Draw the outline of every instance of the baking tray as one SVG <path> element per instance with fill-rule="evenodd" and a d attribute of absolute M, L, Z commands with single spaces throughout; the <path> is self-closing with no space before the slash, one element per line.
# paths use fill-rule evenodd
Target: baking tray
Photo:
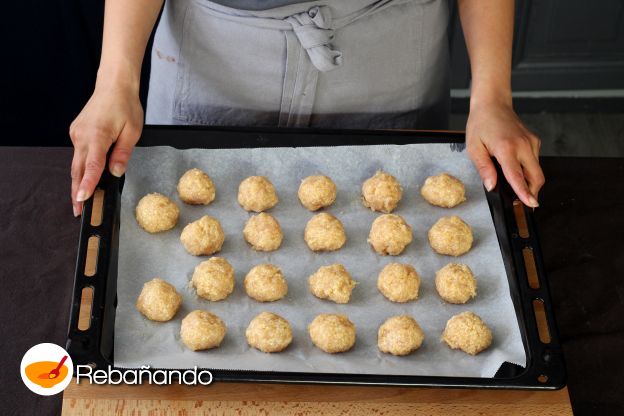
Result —
<path fill-rule="evenodd" d="M 494 190 L 486 194 L 502 254 L 527 360 L 526 368 L 505 362 L 493 378 L 359 374 L 280 372 L 209 369 L 215 381 L 302 383 L 470 388 L 498 388 L 552 390 L 565 386 L 565 368 L 540 250 L 536 224 L 532 211 L 520 204 L 497 164 L 499 180 Z M 101 220 L 92 225 L 94 197 L 84 202 L 66 348 L 75 365 L 90 365 L 96 368 L 119 368 L 114 366 L 114 327 L 117 302 L 116 292 L 120 218 L 120 203 L 124 180 L 114 177 L 105 171 L 97 187 L 103 191 Z M 465 145 L 464 132 L 397 130 L 339 130 L 162 126 L 146 126 L 138 146 L 171 146 L 179 149 L 204 148 L 308 147 L 327 146 L 432 143 L 449 143 L 452 148 L 461 151 Z M 99 239 L 94 269 L 87 275 L 85 269 L 87 262 L 88 244 L 91 237 Z M 92 292 L 91 306 L 82 302 L 84 289 Z"/>

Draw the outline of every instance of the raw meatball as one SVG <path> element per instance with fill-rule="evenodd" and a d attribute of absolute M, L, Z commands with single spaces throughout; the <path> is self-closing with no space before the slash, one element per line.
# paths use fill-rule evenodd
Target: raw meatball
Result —
<path fill-rule="evenodd" d="M 239 186 L 238 197 L 239 204 L 247 211 L 261 212 L 269 209 L 275 206 L 278 202 L 278 198 L 273 184 L 265 176 L 251 176 L 242 181 Z"/>
<path fill-rule="evenodd" d="M 378 347 L 380 351 L 399 356 L 405 356 L 420 348 L 424 340 L 424 333 L 414 318 L 407 315 L 401 315 L 389 318 L 381 325 L 378 331 Z"/>
<path fill-rule="evenodd" d="M 253 319 L 246 330 L 246 335 L 247 341 L 250 346 L 267 353 L 280 352 L 287 348 L 293 340 L 292 331 L 290 325 L 287 320 L 276 314 L 268 312 L 262 312 Z"/>
<path fill-rule="evenodd" d="M 402 253 L 406 247 L 412 240 L 412 229 L 404 220 L 401 216 L 393 214 L 384 214 L 375 219 L 373 223 L 369 234 L 368 241 L 376 252 L 381 255 L 398 255 Z"/>
<path fill-rule="evenodd" d="M 398 181 L 394 176 L 382 171 L 377 171 L 375 175 L 364 182 L 362 186 L 362 201 L 364 205 L 374 211 L 389 213 L 395 209 L 402 197 L 402 189 Z"/>
<path fill-rule="evenodd" d="M 467 253 L 471 248 L 473 241 L 473 237 L 471 229 L 461 218 L 454 216 L 441 218 L 437 221 L 428 232 L 428 238 L 431 246 L 437 253 L 446 255 L 457 256 Z"/>
<path fill-rule="evenodd" d="M 204 172 L 197 168 L 193 168 L 185 173 L 179 180 L 177 188 L 180 199 L 184 202 L 189 204 L 200 205 L 200 204 L 207 205 L 211 203 L 216 197 L 216 192 L 214 184 L 210 177 Z"/>
<path fill-rule="evenodd" d="M 320 213 L 311 218 L 306 225 L 304 233 L 304 238 L 309 248 L 314 251 L 334 251 L 339 249 L 346 243 L 346 236 L 344 228 L 341 222 L 335 217 L 328 213 Z"/>
<path fill-rule="evenodd" d="M 261 302 L 268 302 L 278 300 L 284 297 L 288 292 L 288 285 L 280 269 L 272 264 L 261 264 L 252 268 L 244 279 L 244 287 L 247 294 L 252 298 Z"/>
<path fill-rule="evenodd" d="M 213 254 L 221 250 L 223 244 L 225 239 L 225 235 L 220 223 L 217 219 L 209 216 L 204 216 L 199 219 L 188 224 L 181 233 L 180 240 L 184 246 L 188 253 L 196 256 L 209 255 Z"/>
<path fill-rule="evenodd" d="M 180 335 L 183 342 L 188 348 L 194 351 L 214 348 L 219 346 L 226 334 L 227 330 L 223 321 L 216 315 L 203 310 L 194 310 L 187 315 L 182 321 L 181 326 Z"/>
<path fill-rule="evenodd" d="M 328 299 L 334 302 L 342 304 L 348 303 L 353 289 L 357 284 L 351 277 L 343 265 L 339 264 L 320 267 L 317 272 L 313 274 L 309 278 L 309 289 L 312 294 L 321 299 Z"/>
<path fill-rule="evenodd" d="M 442 173 L 438 175 L 428 177 L 421 189 L 421 194 L 426 201 L 433 205 L 447 208 L 451 208 L 460 204 L 466 200 L 464 184 L 457 178 L 447 173 Z"/>
<path fill-rule="evenodd" d="M 492 342 L 492 335 L 491 331 L 479 316 L 471 312 L 464 312 L 454 316 L 447 322 L 446 327 L 442 335 L 442 340 L 448 344 L 452 349 L 460 349 L 471 355 L 476 355 L 490 346 Z"/>
<path fill-rule="evenodd" d="M 283 240 L 283 235 L 280 225 L 276 219 L 269 214 L 264 213 L 260 213 L 249 218 L 244 227 L 243 234 L 246 241 L 251 244 L 252 248 L 258 251 L 265 251 L 265 252 L 277 250 L 280 246 Z"/>
<path fill-rule="evenodd" d="M 301 184 L 298 191 L 298 196 L 303 206 L 312 211 L 329 206 L 335 201 L 337 192 L 335 183 L 328 177 L 323 175 L 319 175 L 315 176 L 310 176 L 304 179 Z"/>
<path fill-rule="evenodd" d="M 350 321 L 346 315 L 336 314 L 320 314 L 312 321 L 308 327 L 309 332 L 312 342 L 320 349 L 328 353 L 334 353 L 345 352 L 352 348 L 356 340 L 356 326 Z"/>
<path fill-rule="evenodd" d="M 471 270 L 467 265 L 461 264 L 451 263 L 440 269 L 436 274 L 435 283 L 437 291 L 441 298 L 450 303 L 457 304 L 462 304 L 475 297 L 477 293 L 477 282 Z"/>
<path fill-rule="evenodd" d="M 210 301 L 219 301 L 225 299 L 233 292 L 235 283 L 234 276 L 234 269 L 226 259 L 218 257 L 213 257 L 196 265 L 192 278 L 192 284 L 196 289 L 197 295 Z"/>
<path fill-rule="evenodd" d="M 182 297 L 177 292 L 174 286 L 159 278 L 154 278 L 144 284 L 136 303 L 136 307 L 144 316 L 153 321 L 165 322 L 173 318 L 180 307 L 182 302 Z"/>
<path fill-rule="evenodd" d="M 394 263 L 390 263 L 383 268 L 378 277 L 377 286 L 379 290 L 385 297 L 394 302 L 404 303 L 418 298 L 420 283 L 420 277 L 414 267 L 408 264 Z"/>
<path fill-rule="evenodd" d="M 144 196 L 139 202 L 136 207 L 135 212 L 136 219 L 139 225 L 146 231 L 150 233 L 156 233 L 169 230 L 175 226 L 178 220 L 180 211 L 176 204 L 170 198 L 158 193 L 151 193 Z"/>

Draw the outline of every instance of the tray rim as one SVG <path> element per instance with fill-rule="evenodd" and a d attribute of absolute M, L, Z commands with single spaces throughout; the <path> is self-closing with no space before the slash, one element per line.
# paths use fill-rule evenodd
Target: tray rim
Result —
<path fill-rule="evenodd" d="M 215 381 L 311 384 L 341 384 L 387 386 L 556 390 L 565 386 L 565 367 L 540 249 L 537 228 L 532 212 L 523 208 L 529 230 L 529 238 L 523 238 L 518 235 L 514 216 L 509 214 L 509 204 L 515 196 L 497 164 L 499 181 L 494 191 L 486 193 L 501 249 L 527 359 L 527 366 L 513 375 L 489 378 L 407 375 L 282 372 L 244 370 L 211 370 Z M 66 348 L 74 360 L 75 365 L 90 363 L 115 368 L 113 359 L 114 317 L 116 305 L 117 257 L 120 203 L 123 180 L 114 177 L 105 171 L 98 186 L 105 190 L 103 209 L 113 215 L 102 215 L 102 222 L 97 228 L 90 225 L 93 197 L 84 203 Z M 459 151 L 465 144 L 464 132 L 419 130 L 355 130 L 205 126 L 146 126 L 138 146 L 154 146 L 165 145 L 177 148 L 307 147 L 385 144 L 443 143 L 456 144 Z M 551 339 L 549 345 L 539 342 L 534 314 L 526 305 L 534 299 L 541 299 L 544 303 Z M 90 328 L 80 332 L 77 327 L 82 288 L 86 286 L 94 287 L 94 294 Z M 532 247 L 540 285 L 539 289 L 528 288 L 523 258 L 518 258 L 518 249 Z M 84 270 L 87 240 L 92 234 L 101 238 L 95 275 L 87 278 L 80 270 Z M 198 141 L 200 136 L 220 134 L 237 139 L 216 146 L 214 141 Z M 537 376 L 548 372 L 548 379 L 544 382 L 537 381 Z M 176 137 L 173 144 L 171 138 L 172 131 L 182 133 L 184 137 Z M 496 221 L 496 216 L 506 231 L 502 236 Z M 507 243 L 511 252 L 507 258 L 503 245 Z"/>

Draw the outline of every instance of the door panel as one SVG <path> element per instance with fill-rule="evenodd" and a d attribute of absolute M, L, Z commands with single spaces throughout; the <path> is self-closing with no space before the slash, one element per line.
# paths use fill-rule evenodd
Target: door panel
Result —
<path fill-rule="evenodd" d="M 516 7 L 515 32 L 513 58 L 512 83 L 514 91 L 543 91 L 566 90 L 607 89 L 624 89 L 624 0 L 517 0 Z M 468 62 L 462 38 L 456 32 L 461 30 L 457 16 L 455 2 L 452 2 L 451 41 L 451 55 L 453 59 L 453 88 L 467 88 L 469 84 L 467 73 Z"/>

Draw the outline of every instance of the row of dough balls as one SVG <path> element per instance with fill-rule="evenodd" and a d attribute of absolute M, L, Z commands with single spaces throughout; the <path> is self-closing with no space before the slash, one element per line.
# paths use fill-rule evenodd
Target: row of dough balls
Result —
<path fill-rule="evenodd" d="M 242 181 L 239 187 L 238 202 L 247 210 L 261 213 L 248 219 L 243 232 L 245 238 L 257 251 L 273 251 L 279 248 L 283 240 L 283 234 L 278 221 L 272 216 L 263 212 L 277 204 L 278 198 L 273 185 L 266 177 L 252 176 Z M 377 218 L 372 224 L 368 240 L 376 252 L 382 255 L 399 255 L 412 242 L 412 229 L 400 215 L 386 214 Z M 430 244 L 437 253 L 458 256 L 470 250 L 473 240 L 471 228 L 457 216 L 441 218 L 428 233 Z M 179 209 L 174 202 L 162 194 L 154 193 L 144 196 L 138 203 L 135 212 L 137 221 L 142 228 L 152 233 L 168 230 L 175 226 L 179 217 Z M 221 225 L 214 217 L 205 216 L 187 225 L 181 235 L 181 240 L 188 252 L 194 255 L 209 255 L 220 251 L 225 238 Z M 346 233 L 340 220 L 328 213 L 316 214 L 306 225 L 303 237 L 312 251 L 336 251 L 346 243 Z M 390 174 L 379 171 L 362 185 L 362 198 L 364 205 L 374 210 L 389 213 L 395 208 L 402 196 L 402 189 L 398 181 Z M 463 182 L 452 176 L 444 173 L 427 178 L 421 190 L 422 195 L 434 205 L 452 207 L 466 200 Z M 208 204 L 215 199 L 216 191 L 211 178 L 199 169 L 191 169 L 182 176 L 178 184 L 178 192 L 181 200 L 191 204 Z M 303 205 L 312 210 L 330 205 L 335 201 L 336 187 L 330 178 L 320 175 L 307 177 L 302 181 L 298 194 Z"/>
<path fill-rule="evenodd" d="M 413 240 L 412 228 L 399 214 L 382 214 L 373 221 L 367 241 L 379 255 L 400 255 Z M 465 254 L 471 249 L 474 240 L 471 227 L 458 216 L 441 217 L 428 231 L 428 239 L 431 246 L 438 254 L 457 256 Z M 188 253 L 196 256 L 211 255 L 220 251 L 225 240 L 225 233 L 220 223 L 216 218 L 206 215 L 186 225 L 182 231 L 180 239 Z M 317 252 L 338 250 L 343 247 L 347 239 L 344 227 L 339 219 L 328 213 L 318 213 L 307 222 L 304 231 L 304 240 L 311 250 Z M 263 212 L 249 218 L 244 226 L 243 235 L 252 248 L 258 251 L 270 252 L 279 249 L 283 241 L 283 234 L 280 224 L 272 215 Z M 168 211 L 171 206 L 178 208 L 168 197 L 152 192 L 141 199 L 136 208 L 136 219 L 145 230 L 153 229 L 146 225 L 146 217 L 157 216 L 162 219 L 166 217 L 157 213 L 161 211 Z"/>
<path fill-rule="evenodd" d="M 209 301 L 220 301 L 225 299 L 233 292 L 235 284 L 234 269 L 226 259 L 218 257 L 212 257 L 196 266 L 190 283 L 195 289 L 198 296 Z M 353 289 L 357 283 L 342 264 L 333 264 L 321 267 L 308 278 L 308 289 L 314 296 L 340 304 L 349 303 Z M 377 288 L 388 300 L 399 303 L 409 302 L 418 298 L 421 279 L 413 265 L 398 263 L 390 263 L 384 267 L 378 275 Z M 477 296 L 477 281 L 470 268 L 464 264 L 451 263 L 438 270 L 435 277 L 436 291 L 444 301 L 454 304 L 463 304 Z M 279 300 L 288 294 L 288 285 L 280 268 L 272 264 L 264 263 L 255 266 L 247 273 L 243 285 L 248 296 L 260 302 L 271 302 Z M 175 313 L 175 305 L 168 305 L 166 296 L 160 299 L 158 292 L 162 287 L 150 284 L 145 285 L 140 296 L 151 301 L 149 306 L 142 301 L 144 314 L 149 318 L 158 321 L 171 319 Z M 148 296 L 149 291 L 155 292 Z"/>
<path fill-rule="evenodd" d="M 450 318 L 442 334 L 442 340 L 453 349 L 460 349 L 469 354 L 475 355 L 489 347 L 492 341 L 492 332 L 476 313 L 464 312 Z M 323 351 L 329 353 L 336 353 L 348 351 L 354 346 L 356 339 L 356 328 L 346 315 L 336 314 L 319 314 L 308 326 L 309 335 L 314 345 Z M 382 352 L 400 356 L 407 355 L 419 349 L 424 340 L 424 333 L 414 318 L 407 315 L 399 315 L 387 319 L 378 329 L 378 347 Z M 182 320 L 180 334 L 182 342 L 190 349 L 194 351 L 210 349 L 218 347 L 226 335 L 227 329 L 223 320 L 216 315 L 204 310 L 196 310 L 191 312 Z M 283 351 L 291 344 L 293 337 L 289 322 L 280 316 L 270 312 L 262 312 L 251 321 L 245 333 L 248 344 L 252 347 L 264 352 L 271 353 Z M 171 285 L 161 280 L 158 283 L 177 304 L 176 313 L 181 303 L 181 297 Z M 137 307 L 142 307 L 141 303 L 137 301 Z"/>
<path fill-rule="evenodd" d="M 391 174 L 378 170 L 375 175 L 365 181 L 361 189 L 363 206 L 377 212 L 390 213 L 397 207 L 402 197 L 403 190 L 398 180 Z M 426 201 L 433 205 L 447 208 L 451 208 L 465 201 L 465 187 L 459 179 L 447 173 L 442 173 L 438 175 L 428 177 L 421 188 L 421 194 Z M 238 202 L 246 211 L 262 212 L 275 206 L 279 200 L 273 184 L 265 176 L 253 176 L 242 181 L 239 187 Z M 314 175 L 306 178 L 302 181 L 298 190 L 298 197 L 303 206 L 312 211 L 328 207 L 336 201 L 337 188 L 332 179 L 324 175 Z M 199 170 L 209 180 L 209 176 Z"/>
<path fill-rule="evenodd" d="M 181 306 L 182 298 L 173 286 L 162 279 L 155 278 L 145 283 L 136 303 L 136 307 L 144 316 L 153 321 L 166 322 L 173 318 Z M 198 265 L 192 277 L 192 285 L 196 288 L 198 296 L 213 301 L 223 300 L 231 294 L 234 288 L 234 275 L 232 266 L 224 259 L 215 257 Z M 421 279 L 411 265 L 393 263 L 386 266 L 379 275 L 377 285 L 380 292 L 390 300 L 396 302 L 406 302 L 417 298 Z M 309 288 L 312 294 L 322 299 L 327 299 L 339 303 L 347 303 L 356 284 L 343 266 L 339 264 L 322 267 L 309 277 Z M 464 303 L 476 295 L 476 281 L 469 268 L 465 265 L 449 264 L 436 273 L 436 288 L 441 297 L 449 303 Z M 279 300 L 288 293 L 288 286 L 279 268 L 269 264 L 262 264 L 252 268 L 245 278 L 244 285 L 247 294 L 258 301 L 265 302 Z M 182 330 L 184 342 L 192 349 L 203 349 L 212 347 L 194 348 L 192 345 L 212 345 L 215 333 L 211 331 L 211 336 L 202 336 L 201 344 L 185 340 L 185 338 L 194 338 L 193 331 L 197 331 L 198 323 L 194 323 L 198 318 L 186 318 L 189 322 L 186 326 L 191 329 Z M 452 329 L 447 335 L 449 346 L 454 338 Z M 258 347 L 260 341 L 249 340 L 250 344 L 264 351 L 265 349 Z M 333 347 L 319 347 L 328 352 L 336 352 Z M 326 340 L 314 344 L 331 345 L 330 341 Z M 212 317 L 206 317 L 214 325 L 217 321 Z M 248 329 L 248 341 L 250 330 L 252 334 L 258 331 Z M 315 339 L 322 339 L 321 332 Z M 380 350 L 385 345 L 380 341 Z M 382 332 L 380 327 L 380 340 Z"/>
<path fill-rule="evenodd" d="M 365 181 L 362 186 L 362 204 L 374 211 L 389 213 L 395 209 L 402 198 L 403 190 L 398 180 L 390 174 L 382 171 L 377 171 L 375 175 Z M 424 199 L 433 205 L 448 208 L 453 207 L 465 201 L 465 187 L 459 179 L 447 173 L 443 173 L 427 178 L 420 190 Z M 263 176 L 251 176 L 242 181 L 239 186 L 238 197 L 239 204 L 247 211 L 262 212 L 275 206 L 279 200 L 275 188 L 269 179 Z M 302 180 L 298 190 L 298 197 L 303 206 L 312 211 L 331 206 L 336 200 L 337 188 L 332 179 L 324 175 L 313 175 Z M 193 168 L 186 172 L 180 179 L 177 186 L 179 196 L 182 201 L 189 204 L 199 204 L 208 205 L 216 198 L 216 191 L 213 181 L 206 173 L 199 169 Z"/>

